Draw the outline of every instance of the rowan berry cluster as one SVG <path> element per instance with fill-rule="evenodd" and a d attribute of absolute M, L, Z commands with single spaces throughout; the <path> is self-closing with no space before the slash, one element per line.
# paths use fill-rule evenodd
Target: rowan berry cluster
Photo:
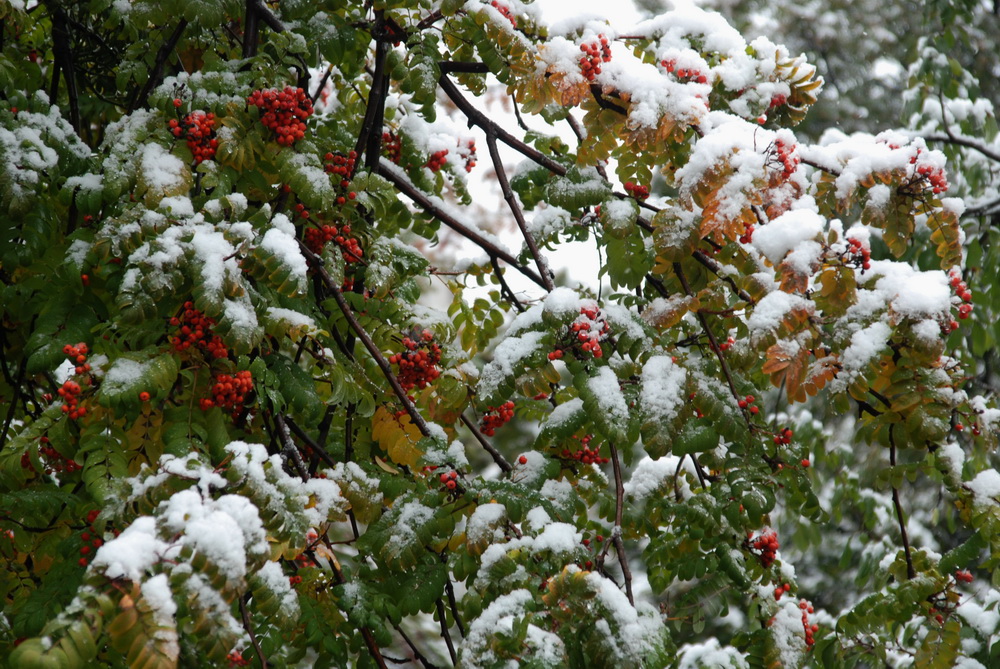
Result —
<path fill-rule="evenodd" d="M 870 249 L 859 240 L 853 237 L 847 238 L 848 246 L 847 252 L 849 259 L 848 261 L 854 264 L 862 270 L 862 272 L 869 270 L 871 266 L 870 260 L 871 254 Z"/>
<path fill-rule="evenodd" d="M 573 452 L 568 449 L 563 449 L 561 453 L 562 458 L 567 459 L 576 460 L 584 464 L 596 464 L 600 465 L 609 462 L 608 458 L 599 455 L 600 446 L 591 449 L 589 445 L 592 440 L 592 435 L 586 435 L 578 439 L 583 447 Z"/>
<path fill-rule="evenodd" d="M 580 49 L 585 55 L 581 57 L 579 62 L 582 74 L 589 81 L 594 81 L 597 75 L 601 74 L 601 63 L 611 61 L 611 50 L 609 41 L 605 35 L 600 34 L 597 39 L 580 45 Z"/>
<path fill-rule="evenodd" d="M 584 353 L 590 353 L 596 358 L 601 358 L 604 354 L 600 342 L 606 338 L 610 329 L 607 320 L 599 309 L 595 306 L 583 306 L 580 311 L 580 316 L 569 326 L 570 334 L 574 345 L 578 344 Z M 549 359 L 558 359 L 562 357 L 562 351 L 557 349 L 558 356 L 549 355 Z"/>
<path fill-rule="evenodd" d="M 204 398 L 200 400 L 200 406 L 202 410 L 207 410 L 215 406 L 232 409 L 243 404 L 253 387 L 252 373 L 248 370 L 238 371 L 234 376 L 223 373 L 217 374 L 211 392 L 213 398 Z"/>
<path fill-rule="evenodd" d="M 744 224 L 745 225 L 743 234 L 739 237 L 739 241 L 744 244 L 748 244 L 751 243 L 753 234 L 755 230 L 755 226 L 751 223 Z"/>
<path fill-rule="evenodd" d="M 733 336 L 728 336 L 726 340 L 719 345 L 719 350 L 725 352 L 734 345 L 736 340 Z"/>
<path fill-rule="evenodd" d="M 45 473 L 50 475 L 60 473 L 72 473 L 81 469 L 81 466 L 73 460 L 65 457 L 50 445 L 50 440 L 44 436 L 39 439 L 40 444 L 38 450 L 40 456 L 49 459 L 45 466 Z M 31 469 L 31 459 L 28 453 L 22 453 L 21 464 L 24 469 Z"/>
<path fill-rule="evenodd" d="M 941 168 L 929 165 L 922 165 L 916 168 L 916 173 L 918 182 L 926 181 L 927 185 L 931 187 L 932 193 L 936 195 L 945 192 L 949 186 L 946 176 Z"/>
<path fill-rule="evenodd" d="M 168 124 L 171 132 L 175 137 L 185 139 L 188 147 L 194 156 L 195 164 L 199 164 L 204 161 L 213 159 L 218 146 L 218 140 L 214 138 L 214 125 L 215 117 L 213 113 L 191 112 L 180 121 L 172 118 Z"/>
<path fill-rule="evenodd" d="M 170 324 L 178 329 L 175 335 L 171 337 L 171 343 L 176 351 L 183 351 L 193 346 L 206 352 L 214 359 L 228 358 L 228 351 L 220 336 L 214 335 L 211 328 L 215 325 L 214 319 L 206 316 L 194 307 L 193 301 L 186 301 L 180 315 L 170 318 Z"/>
<path fill-rule="evenodd" d="M 776 532 L 773 530 L 765 530 L 761 534 L 754 538 L 752 532 L 748 533 L 748 544 L 751 549 L 759 552 L 758 557 L 762 566 L 766 569 L 773 563 L 776 558 L 776 554 L 779 548 L 779 544 Z"/>
<path fill-rule="evenodd" d="M 784 94 L 776 94 L 771 97 L 769 104 L 769 108 L 772 109 L 786 104 L 787 100 L 787 96 Z"/>
<path fill-rule="evenodd" d="M 339 186 L 345 194 L 341 195 L 336 198 L 336 205 L 344 205 L 349 200 L 354 200 L 357 196 L 356 192 L 350 190 L 350 181 L 354 173 L 357 157 L 357 153 L 352 150 L 346 156 L 329 152 L 325 154 L 324 159 L 327 161 L 324 166 L 325 172 L 340 176 Z"/>
<path fill-rule="evenodd" d="M 678 68 L 675 60 L 662 60 L 660 65 L 665 68 L 668 73 L 674 74 L 680 79 L 687 79 L 696 83 L 708 83 L 707 76 L 696 69 L 692 68 Z"/>
<path fill-rule="evenodd" d="M 483 417 L 480 424 L 480 428 L 483 434 L 487 436 L 493 436 L 496 429 L 503 426 L 513 418 L 515 405 L 513 401 L 508 401 L 499 407 L 489 407 L 487 412 Z"/>
<path fill-rule="evenodd" d="M 799 156 L 796 151 L 796 145 L 786 143 L 780 139 L 775 139 L 774 144 L 773 155 L 782 168 L 781 178 L 787 180 L 793 175 L 801 161 Z"/>
<path fill-rule="evenodd" d="M 793 436 L 793 432 L 790 428 L 786 427 L 781 430 L 781 432 L 775 435 L 772 442 L 776 445 L 786 445 L 790 444 Z"/>
<path fill-rule="evenodd" d="M 388 361 L 399 366 L 397 378 L 402 388 L 408 391 L 414 388 L 422 389 L 439 377 L 440 371 L 437 366 L 441 358 L 440 348 L 433 340 L 433 333 L 427 329 L 418 335 L 414 333 L 403 337 L 402 343 L 406 350 L 391 356 Z"/>
<path fill-rule="evenodd" d="M 433 172 L 438 172 L 441 168 L 445 166 L 448 150 L 444 149 L 433 153 L 425 164 L 425 166 Z"/>
<path fill-rule="evenodd" d="M 442 485 L 444 485 L 447 490 L 452 491 L 456 490 L 458 487 L 457 479 L 458 475 L 456 471 L 452 471 L 447 473 L 443 473 L 439 476 L 439 480 Z"/>
<path fill-rule="evenodd" d="M 954 574 L 956 581 L 961 582 L 968 584 L 973 582 L 974 578 L 972 574 L 967 570 L 957 570 Z"/>
<path fill-rule="evenodd" d="M 634 199 L 642 201 L 647 199 L 649 195 L 649 190 L 648 186 L 633 183 L 630 181 L 624 184 L 625 191 Z"/>
<path fill-rule="evenodd" d="M 346 263 L 359 262 L 363 256 L 363 251 L 357 238 L 349 236 L 351 232 L 351 226 L 346 224 L 339 228 L 331 225 L 324 225 L 319 228 L 305 228 L 303 235 L 306 246 L 315 254 L 320 255 L 328 242 L 333 241 L 341 248 L 342 255 Z"/>
<path fill-rule="evenodd" d="M 973 310 L 972 302 L 973 296 L 966 283 L 962 279 L 958 270 L 954 269 L 950 273 L 950 285 L 956 296 L 961 302 L 958 307 L 958 314 L 960 319 L 967 319 L 971 314 Z"/>
<path fill-rule="evenodd" d="M 277 144 L 290 147 L 294 142 L 303 138 L 306 127 L 305 121 L 313 114 L 313 105 L 305 91 L 301 88 L 286 87 L 282 90 L 270 89 L 254 91 L 247 99 L 249 105 L 258 107 L 262 111 L 261 123 L 277 135 Z"/>
<path fill-rule="evenodd" d="M 227 660 L 231 667 L 244 666 L 250 666 L 250 660 L 243 658 L 241 652 L 234 650 L 227 655 Z"/>
<path fill-rule="evenodd" d="M 89 531 L 86 531 L 81 534 L 81 539 L 84 543 L 79 550 L 81 556 L 78 560 L 78 564 L 82 567 L 86 567 L 88 565 L 93 553 L 102 546 L 104 542 L 100 534 L 93 525 L 100 514 L 100 510 L 95 509 L 87 513 L 86 521 L 89 526 Z"/>
<path fill-rule="evenodd" d="M 814 607 L 805 600 L 800 600 L 799 606 L 802 612 L 802 621 L 804 632 L 806 647 L 811 648 L 815 643 L 814 635 L 820 627 L 816 624 L 809 625 L 809 614 L 814 613 Z"/>
<path fill-rule="evenodd" d="M 385 156 L 393 163 L 398 164 L 401 158 L 401 139 L 391 131 L 385 131 L 382 137 L 382 150 Z"/>
<path fill-rule="evenodd" d="M 289 583 L 291 587 L 293 587 L 301 583 L 303 579 L 301 576 L 297 574 L 289 577 Z"/>
<path fill-rule="evenodd" d="M 754 395 L 746 395 L 743 399 L 739 399 L 737 403 L 740 409 L 747 409 L 751 414 L 755 415 L 759 414 L 760 408 L 755 405 L 756 399 Z"/>
<path fill-rule="evenodd" d="M 783 595 L 789 592 L 791 586 L 787 583 L 783 584 L 780 584 L 775 588 L 774 593 L 774 597 L 776 601 L 780 601 Z"/>
<path fill-rule="evenodd" d="M 466 144 L 464 153 L 465 159 L 465 171 L 470 173 L 477 163 L 477 157 L 475 141 L 474 139 L 469 139 Z"/>
<path fill-rule="evenodd" d="M 512 27 L 517 28 L 517 22 L 515 17 L 509 8 L 505 4 L 501 4 L 498 0 L 492 0 L 491 5 L 504 17 L 511 23 Z"/>
<path fill-rule="evenodd" d="M 68 415 L 71 420 L 75 420 L 86 415 L 87 408 L 79 405 L 79 397 L 83 390 L 80 384 L 70 379 L 64 382 L 57 392 L 63 400 L 62 412 Z M 74 370 L 77 375 L 81 375 L 90 371 L 91 367 L 87 361 L 88 346 L 84 343 L 79 343 L 75 346 L 71 345 L 64 346 L 63 352 L 74 366 Z M 88 377 L 84 380 L 87 385 L 92 384 L 92 379 Z"/>

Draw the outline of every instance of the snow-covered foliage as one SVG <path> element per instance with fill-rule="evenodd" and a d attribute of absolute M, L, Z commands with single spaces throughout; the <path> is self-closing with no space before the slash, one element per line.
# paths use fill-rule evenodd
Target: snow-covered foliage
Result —
<path fill-rule="evenodd" d="M 992 168 L 991 110 L 965 75 L 933 106 L 925 90 L 912 128 L 849 134 L 831 129 L 812 141 L 795 128 L 818 103 L 823 81 L 811 60 L 779 45 L 781 34 L 747 38 L 721 15 L 681 0 L 632 27 L 587 14 L 546 27 L 537 5 L 517 0 L 462 0 L 356 3 L 181 1 L 14 5 L 1 9 L 6 79 L 0 79 L 0 309 L 4 410 L 0 439 L 0 647 L 15 666 L 307 666 L 367 665 L 698 667 L 908 665 L 990 666 L 1000 623 L 994 572 L 1000 549 L 1000 477 L 991 460 L 1000 420 L 988 329 L 1000 289 L 985 264 L 991 236 L 970 222 L 993 205 L 970 192 Z M 551 258 L 577 241 L 598 250 L 599 263 L 562 268 Z M 929 41 L 918 50 L 922 66 L 956 70 Z"/>

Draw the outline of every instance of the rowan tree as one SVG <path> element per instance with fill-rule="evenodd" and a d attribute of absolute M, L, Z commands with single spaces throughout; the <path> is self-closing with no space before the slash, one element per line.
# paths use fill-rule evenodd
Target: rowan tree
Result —
<path fill-rule="evenodd" d="M 793 130 L 819 99 L 822 83 L 813 65 L 768 38 L 744 39 L 721 15 L 681 2 L 624 33 L 593 17 L 547 27 L 535 5 L 514 0 L 50 2 L 3 5 L 0 95 L 0 383 L 5 399 L 0 441 L 0 552 L 4 553 L 0 642 L 10 666 L 553 666 L 992 666 L 999 624 L 1000 476 L 991 463 L 1000 413 L 977 375 L 970 327 L 989 328 L 977 314 L 980 267 L 956 191 L 972 184 L 917 132 L 898 130 L 806 140 Z M 588 279 L 571 278 L 546 259 L 565 244 L 583 241 L 599 253 Z M 992 110 L 982 107 L 961 128 L 992 142 Z M 512 248 L 497 233 L 505 225 L 519 234 Z M 483 192 L 504 204 L 487 216 Z"/>

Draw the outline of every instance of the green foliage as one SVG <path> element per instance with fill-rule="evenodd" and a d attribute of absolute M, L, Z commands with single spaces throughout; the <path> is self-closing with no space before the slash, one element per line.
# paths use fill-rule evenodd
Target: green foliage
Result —
<path fill-rule="evenodd" d="M 935 151 L 937 116 L 918 104 L 921 132 L 805 141 L 822 82 L 815 67 L 764 37 L 749 44 L 720 17 L 690 7 L 623 38 L 596 20 L 552 36 L 533 8 L 515 0 L 237 3 L 233 0 L 97 1 L 0 7 L 0 570 L 0 651 L 10 667 L 367 666 L 413 657 L 438 666 L 704 666 L 851 666 L 910 658 L 917 666 L 994 665 L 1000 557 L 1000 482 L 990 453 L 1000 415 L 992 398 L 997 249 L 987 201 L 968 211 L 952 195 L 988 189 L 996 124 L 987 104 L 962 106 L 981 89 L 961 58 L 940 59 L 956 21 L 975 8 L 937 2 L 929 15 L 948 29 L 918 49 L 909 101 L 940 100 L 964 140 Z M 548 254 L 581 240 L 600 260 L 561 271 Z M 254 94 L 268 89 L 287 98 L 271 109 Z M 505 197 L 496 212 L 482 195 L 496 185 Z M 510 148 L 524 159 L 516 168 L 504 164 Z"/>

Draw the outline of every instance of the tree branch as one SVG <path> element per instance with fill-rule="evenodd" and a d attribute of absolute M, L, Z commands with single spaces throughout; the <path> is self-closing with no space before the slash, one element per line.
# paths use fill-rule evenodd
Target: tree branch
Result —
<path fill-rule="evenodd" d="M 901 534 L 907 568 L 907 577 L 911 580 L 917 576 L 913 565 L 910 545 L 898 489 L 894 485 L 892 488 L 892 497 Z M 896 448 L 892 424 L 889 428 L 890 450 L 890 466 L 896 467 Z"/>
<path fill-rule="evenodd" d="M 457 657 L 447 624 L 445 607 L 440 597 L 436 601 L 436 606 L 439 617 L 442 637 L 444 638 L 453 664 L 457 664 Z"/>
<path fill-rule="evenodd" d="M 261 669 L 267 669 L 268 664 L 259 643 L 253 630 L 246 605 L 246 599 L 249 593 L 239 599 L 239 605 L 243 626 L 249 637 L 258 659 L 260 663 Z"/>
<path fill-rule="evenodd" d="M 488 442 L 475 425 L 462 413 L 460 416 L 461 421 L 470 431 L 480 444 L 491 456 L 496 464 L 506 473 L 512 471 L 512 467 L 498 450 Z"/>
<path fill-rule="evenodd" d="M 306 258 L 310 260 L 347 320 L 350 327 L 372 356 L 390 385 L 393 391 L 416 426 L 424 437 L 430 437 L 430 431 L 426 422 L 416 409 L 406 392 L 399 383 L 388 362 L 374 343 L 371 338 L 355 317 L 340 288 L 324 268 L 322 259 L 315 255 L 303 242 L 299 241 L 300 250 Z"/>
<path fill-rule="evenodd" d="M 612 537 L 619 563 L 623 573 L 627 597 L 634 608 L 635 604 L 632 589 L 632 577 L 621 536 L 624 496 L 624 488 L 618 451 L 614 443 L 609 443 L 610 451 L 613 467 L 615 482 L 616 505 L 615 510 L 615 526 L 613 530 Z"/>
<path fill-rule="evenodd" d="M 436 665 L 430 662 L 417 648 L 411 639 L 405 634 L 400 625 L 394 625 L 394 629 L 398 632 L 413 653 L 414 659 L 420 662 L 425 669 L 438 669 Z"/>
<path fill-rule="evenodd" d="M 490 261 L 496 276 L 500 284 L 501 292 L 515 308 L 519 313 L 523 313 L 525 309 L 511 289 L 504 278 L 502 270 L 496 257 L 491 256 Z"/>
<path fill-rule="evenodd" d="M 148 98 L 152 91 L 160 82 L 162 78 L 164 65 L 176 47 L 188 23 L 186 19 L 182 18 L 167 40 L 160 46 L 155 59 L 153 67 L 145 83 L 129 106 L 133 110 L 147 106 Z"/>
<path fill-rule="evenodd" d="M 498 181 L 501 187 L 504 199 L 507 203 L 515 219 L 530 252 L 535 261 L 536 267 L 547 291 L 551 292 L 554 288 L 549 268 L 543 258 L 533 237 L 527 228 L 527 223 L 515 196 L 512 190 L 497 148 L 495 131 L 492 127 L 486 130 L 487 143 Z"/>
<path fill-rule="evenodd" d="M 541 287 L 545 288 L 544 281 L 530 269 L 520 264 L 514 256 L 497 246 L 470 227 L 462 223 L 436 203 L 430 197 L 415 187 L 395 165 L 383 158 L 378 164 L 378 173 L 390 181 L 398 189 L 420 207 L 450 228 L 474 243 L 482 249 L 492 258 L 499 258 Z"/>

